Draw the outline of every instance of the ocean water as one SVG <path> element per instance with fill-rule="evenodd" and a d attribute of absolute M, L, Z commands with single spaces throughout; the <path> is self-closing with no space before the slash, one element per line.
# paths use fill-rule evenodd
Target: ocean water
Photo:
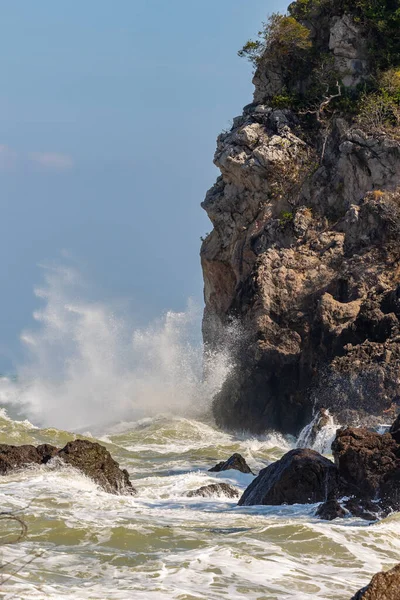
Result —
<path fill-rule="evenodd" d="M 400 562 L 400 517 L 396 514 L 376 524 L 350 518 L 329 523 L 314 518 L 316 506 L 240 507 L 227 497 L 187 498 L 188 491 L 213 482 L 228 482 L 243 491 L 254 477 L 233 471 L 209 473 L 209 467 L 239 451 L 255 472 L 277 459 L 297 444 L 297 440 L 272 433 L 256 438 L 243 432 L 232 434 L 217 430 L 210 416 L 210 401 L 234 365 L 227 350 L 208 357 L 207 377 L 203 377 L 203 349 L 193 333 L 199 329 L 198 314 L 193 307 L 181 314 L 168 313 L 155 324 L 143 330 L 131 329 L 104 305 L 77 300 L 77 274 L 59 271 L 47 273 L 45 285 L 37 292 L 44 306 L 36 314 L 37 328 L 21 336 L 28 350 L 26 359 L 14 378 L 0 378 L 0 442 L 14 444 L 50 443 L 60 447 L 75 437 L 86 437 L 103 443 L 122 467 L 127 468 L 138 493 L 135 497 L 109 495 L 74 469 L 52 464 L 31 468 L 0 478 L 1 511 L 9 511 L 24 519 L 29 531 L 24 540 L 13 544 L 18 528 L 10 521 L 0 519 L 0 597 L 9 600 L 129 600 L 133 598 L 156 600 L 347 600 L 378 571 Z M 332 421 L 313 443 L 318 450 L 327 454 L 335 427 Z M 234 342 L 236 332 L 227 332 L 227 349 Z M 307 429 L 301 435 L 301 444 L 307 443 Z"/>

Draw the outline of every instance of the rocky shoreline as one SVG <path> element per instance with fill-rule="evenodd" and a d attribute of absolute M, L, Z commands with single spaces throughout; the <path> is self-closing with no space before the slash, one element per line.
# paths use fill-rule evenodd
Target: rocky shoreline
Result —
<path fill-rule="evenodd" d="M 364 428 L 339 428 L 332 445 L 333 461 L 309 448 L 297 448 L 288 452 L 279 460 L 263 468 L 241 495 L 239 490 L 228 483 L 220 482 L 204 486 L 186 493 L 187 498 L 201 497 L 206 498 L 224 497 L 238 501 L 238 506 L 301 504 L 319 504 L 315 512 L 316 517 L 329 521 L 339 518 L 358 517 L 372 522 L 385 517 L 392 512 L 400 511 L 400 415 L 385 434 Z M 25 445 L 19 446 L 0 444 L 0 475 L 6 475 L 31 466 L 51 463 L 55 468 L 70 465 L 90 478 L 108 493 L 133 495 L 137 493 L 132 484 L 127 471 L 122 470 L 105 447 L 95 442 L 79 439 L 70 442 L 62 449 L 46 444 L 37 446 Z M 398 600 L 400 587 L 400 566 L 391 571 L 376 575 L 368 586 L 357 593 L 352 600 Z M 209 473 L 237 470 L 247 475 L 255 475 L 241 455 L 236 453 L 226 460 L 209 469 Z"/>

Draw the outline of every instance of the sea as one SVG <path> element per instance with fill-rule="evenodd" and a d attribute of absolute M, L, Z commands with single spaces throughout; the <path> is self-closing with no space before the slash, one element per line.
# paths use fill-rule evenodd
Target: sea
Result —
<path fill-rule="evenodd" d="M 315 518 L 316 505 L 238 507 L 236 501 L 220 495 L 204 498 L 187 496 L 188 492 L 210 483 L 227 482 L 243 491 L 255 476 L 232 470 L 213 474 L 208 469 L 238 451 L 256 473 L 294 447 L 311 445 L 307 428 L 298 439 L 272 432 L 256 437 L 245 431 L 227 432 L 217 429 L 210 410 L 212 398 L 234 366 L 229 351 L 236 332 L 230 331 L 226 348 L 208 356 L 198 337 L 200 312 L 192 303 L 184 313 L 168 313 L 146 328 L 131 328 L 115 311 L 100 303 L 85 301 L 76 292 L 77 274 L 60 270 L 47 272 L 44 285 L 36 291 L 42 307 L 35 314 L 35 326 L 20 336 L 27 353 L 14 375 L 0 377 L 0 443 L 33 444 L 49 443 L 61 447 L 72 439 L 85 438 L 100 442 L 130 474 L 137 496 L 109 495 L 81 473 L 59 463 L 29 468 L 0 477 L 0 598 L 24 600 L 348 600 L 378 572 L 400 563 L 400 516 L 394 514 L 376 523 L 350 517 L 329 522 Z M 328 456 L 337 425 L 331 420 L 312 443 L 314 448 Z M 26 527 L 26 535 L 18 540 L 22 525 Z M 24 524 L 8 518 L 12 514 Z"/>

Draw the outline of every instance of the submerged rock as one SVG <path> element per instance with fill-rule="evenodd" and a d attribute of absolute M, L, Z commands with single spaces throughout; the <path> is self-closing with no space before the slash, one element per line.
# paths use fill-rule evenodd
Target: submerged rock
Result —
<path fill-rule="evenodd" d="M 336 499 L 330 499 L 319 506 L 316 512 L 316 516 L 323 520 L 327 520 L 331 521 L 337 518 L 344 518 L 346 515 L 346 511 L 342 507 Z"/>
<path fill-rule="evenodd" d="M 232 469 L 237 470 L 243 473 L 248 474 L 255 474 L 251 470 L 246 461 L 239 453 L 235 453 L 226 461 L 222 461 L 209 470 L 209 472 L 219 472 Z"/>
<path fill-rule="evenodd" d="M 281 459 L 262 470 L 258 476 L 246 489 L 239 501 L 239 505 L 249 506 L 254 505 L 307 504 L 325 501 L 329 497 L 337 493 L 340 486 L 339 472 L 334 463 L 311 449 L 297 449 L 289 452 Z"/>
<path fill-rule="evenodd" d="M 400 565 L 398 565 L 390 571 L 385 572 L 381 572 L 375 575 L 368 586 L 359 591 L 351 600 L 399 600 L 400 596 Z"/>
<path fill-rule="evenodd" d="M 107 492 L 115 494 L 119 493 L 132 495 L 136 493 L 130 481 L 128 471 L 120 469 L 118 464 L 112 457 L 106 448 L 97 443 L 86 440 L 77 440 L 69 442 L 62 450 L 48 444 L 44 444 L 37 447 L 30 445 L 17 446 L 4 444 L 0 444 L 0 474 L 5 475 L 11 472 L 22 469 L 30 465 L 36 465 L 45 464 L 56 457 L 80 471 L 97 483 Z"/>
<path fill-rule="evenodd" d="M 226 496 L 229 498 L 236 498 L 240 496 L 240 491 L 228 484 L 224 483 L 218 483 L 216 484 L 212 484 L 205 486 L 203 486 L 198 489 L 189 491 L 187 494 L 187 497 L 205 497 L 222 496 Z"/>

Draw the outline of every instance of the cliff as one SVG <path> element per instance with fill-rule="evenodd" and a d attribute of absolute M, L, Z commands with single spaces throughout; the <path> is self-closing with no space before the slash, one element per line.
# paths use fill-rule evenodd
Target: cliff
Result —
<path fill-rule="evenodd" d="M 400 76 L 396 42 L 389 37 L 399 23 L 395 23 L 386 35 L 392 53 L 389 61 L 370 53 L 379 41 L 369 19 L 351 11 L 345 2 L 330 0 L 298 0 L 290 8 L 289 17 L 272 17 L 261 43 L 249 43 L 246 51 L 255 51 L 254 99 L 233 122 L 232 129 L 219 135 L 214 162 L 222 173 L 202 204 L 214 227 L 201 246 L 205 302 L 203 333 L 205 345 L 213 349 L 225 344 L 227 326 L 234 321 L 242 334 L 232 350 L 237 365 L 213 403 L 215 419 L 221 427 L 245 429 L 258 433 L 271 429 L 296 434 L 310 419 L 315 407 L 327 407 L 344 423 L 365 423 L 397 410 L 399 403 L 400 331 L 399 239 L 400 227 Z M 381 1 L 385 14 L 391 16 L 390 1 Z"/>

